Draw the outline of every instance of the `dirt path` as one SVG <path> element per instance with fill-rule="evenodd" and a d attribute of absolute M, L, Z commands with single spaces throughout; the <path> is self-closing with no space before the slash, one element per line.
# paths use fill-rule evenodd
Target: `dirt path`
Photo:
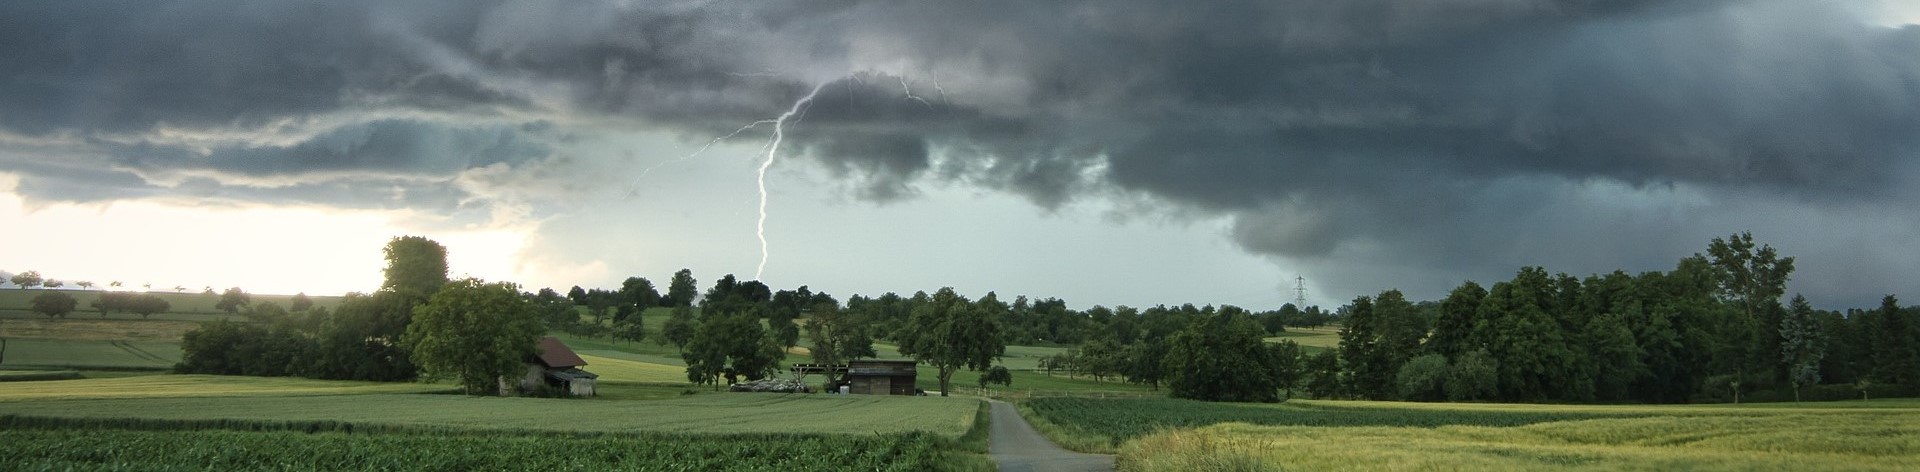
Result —
<path fill-rule="evenodd" d="M 1113 471 L 1114 461 L 1112 456 L 1079 453 L 1066 450 L 1055 445 L 1035 430 L 1018 412 L 1012 405 L 999 401 L 991 401 L 990 455 L 1002 472 L 1060 472 Z"/>

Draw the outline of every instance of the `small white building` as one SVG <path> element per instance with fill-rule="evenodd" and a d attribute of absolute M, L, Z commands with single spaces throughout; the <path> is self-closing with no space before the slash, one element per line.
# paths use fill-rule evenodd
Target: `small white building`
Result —
<path fill-rule="evenodd" d="M 565 391 L 575 396 L 595 396 L 595 384 L 598 375 L 579 369 L 588 364 L 556 337 L 542 337 L 537 345 L 538 353 L 527 360 L 527 372 L 520 382 L 523 390 L 531 390 L 543 385 Z"/>

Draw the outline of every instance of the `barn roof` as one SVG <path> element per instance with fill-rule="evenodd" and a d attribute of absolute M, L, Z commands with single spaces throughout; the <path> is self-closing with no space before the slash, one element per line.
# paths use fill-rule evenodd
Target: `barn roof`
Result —
<path fill-rule="evenodd" d="M 557 338 L 549 336 L 540 339 L 537 345 L 538 354 L 537 359 L 548 368 L 561 368 L 583 366 L 588 364 Z"/>

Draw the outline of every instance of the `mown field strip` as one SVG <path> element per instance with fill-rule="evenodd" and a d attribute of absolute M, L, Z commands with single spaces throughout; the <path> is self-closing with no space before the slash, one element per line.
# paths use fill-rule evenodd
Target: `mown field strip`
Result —
<path fill-rule="evenodd" d="M 449 386 L 432 384 L 312 380 L 308 379 L 198 375 L 147 375 L 135 377 L 0 383 L 0 403 L 52 400 L 200 397 L 348 395 L 358 394 L 435 392 L 452 390 Z"/>
<path fill-rule="evenodd" d="M 181 356 L 178 342 L 145 341 L 24 339 L 9 339 L 4 366 L 42 366 L 128 368 L 166 368 L 177 362 Z"/>
<path fill-rule="evenodd" d="M 218 419 L 268 421 L 335 421 L 356 423 L 443 426 L 483 429 L 619 432 L 650 431 L 698 433 L 901 433 L 922 431 L 956 439 L 971 426 L 978 401 L 966 398 L 800 395 L 733 393 L 693 395 L 654 401 L 474 397 L 446 394 L 376 394 L 382 389 L 441 389 L 445 386 L 414 384 L 372 384 L 285 379 L 276 382 L 221 382 L 241 378 L 195 379 L 202 376 L 154 376 L 137 378 L 35 382 L 0 384 L 0 415 L 84 418 L 138 418 L 172 420 Z"/>

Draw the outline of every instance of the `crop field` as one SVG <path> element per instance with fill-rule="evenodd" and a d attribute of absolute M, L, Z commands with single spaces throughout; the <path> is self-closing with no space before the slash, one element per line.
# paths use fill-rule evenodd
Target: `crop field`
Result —
<path fill-rule="evenodd" d="M 593 437 L 468 435 L 303 433 L 293 432 L 66 430 L 0 429 L 0 462 L 25 470 L 83 470 L 116 469 L 161 470 L 632 470 L 655 471 L 720 470 L 860 470 L 883 471 L 964 470 L 968 462 L 949 460 L 947 440 L 923 434 L 871 436 L 833 435 L 765 435 L 727 436 L 654 434 Z"/>
<path fill-rule="evenodd" d="M 117 341 L 93 340 L 26 339 L 7 339 L 4 363 L 0 366 L 31 366 L 50 367 L 162 369 L 170 367 L 181 359 L 179 341 Z"/>
<path fill-rule="evenodd" d="M 181 375 L 162 375 L 124 378 L 0 383 L 0 415 L 71 418 L 129 418 L 158 420 L 329 421 L 368 424 L 453 427 L 477 429 L 584 432 L 787 433 L 842 433 L 877 434 L 924 432 L 956 439 L 971 428 L 978 400 L 966 398 L 760 394 L 719 394 L 689 395 L 658 401 L 476 397 L 448 394 L 420 394 L 415 392 L 450 390 L 444 384 L 344 382 L 300 379 Z"/>
<path fill-rule="evenodd" d="M 1658 416 L 1560 421 L 1509 427 L 1461 425 L 1434 427 L 1266 426 L 1231 422 L 1192 430 L 1165 431 L 1131 441 L 1120 449 L 1117 463 L 1122 471 L 1271 470 L 1290 468 L 1313 470 L 1379 469 L 1384 470 L 1737 470 L 1912 470 L 1920 461 L 1920 415 L 1909 412 L 1869 414 L 1842 412 L 1790 413 L 1754 416 Z"/>
<path fill-rule="evenodd" d="M 1483 404 L 1427 404 L 1384 402 L 1295 401 L 1279 404 L 1229 404 L 1153 398 L 1130 399 L 1048 398 L 1027 401 L 1023 406 L 1036 427 L 1066 447 L 1083 451 L 1118 452 L 1122 471 L 1320 469 L 1458 470 L 1629 469 L 1805 470 L 1810 469 L 1896 470 L 1920 460 L 1920 402 L 1911 399 L 1800 404 L 1640 406 Z"/>

